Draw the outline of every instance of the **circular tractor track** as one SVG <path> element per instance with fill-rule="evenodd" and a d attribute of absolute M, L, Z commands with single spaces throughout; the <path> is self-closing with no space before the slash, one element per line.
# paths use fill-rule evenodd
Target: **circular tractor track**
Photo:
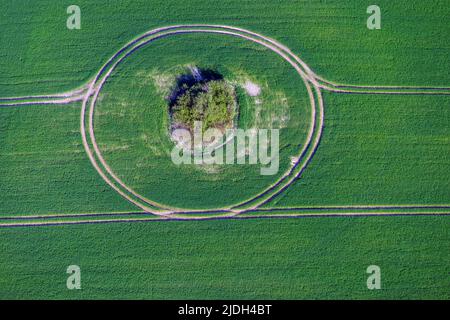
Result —
<path fill-rule="evenodd" d="M 106 183 L 127 200 L 146 212 L 169 218 L 210 218 L 214 216 L 233 216 L 249 210 L 253 210 L 266 203 L 281 192 L 300 176 L 313 156 L 318 146 L 322 132 L 323 124 L 323 101 L 319 84 L 310 68 L 297 56 L 286 47 L 274 40 L 259 34 L 241 28 L 219 25 L 177 25 L 154 29 L 145 33 L 125 45 L 111 57 L 99 71 L 91 83 L 83 99 L 80 122 L 83 145 L 91 163 Z M 94 127 L 94 113 L 98 96 L 104 84 L 117 65 L 138 49 L 158 39 L 175 35 L 193 33 L 206 33 L 238 37 L 261 45 L 276 53 L 292 66 L 301 77 L 307 90 L 311 105 L 311 123 L 306 142 L 298 154 L 297 160 L 285 174 L 259 194 L 245 201 L 227 207 L 203 210 L 190 210 L 163 205 L 146 198 L 135 191 L 124 183 L 114 172 L 105 160 L 96 142 Z"/>

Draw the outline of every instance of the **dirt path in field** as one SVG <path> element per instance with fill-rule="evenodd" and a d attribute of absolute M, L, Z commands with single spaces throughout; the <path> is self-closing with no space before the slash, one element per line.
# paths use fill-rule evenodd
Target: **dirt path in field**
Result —
<path fill-rule="evenodd" d="M 450 209 L 450 205 L 443 205 L 431 204 L 429 205 L 360 205 L 338 206 L 328 205 L 330 206 L 309 206 L 289 207 L 267 208 L 259 208 L 255 210 L 248 209 L 242 212 L 246 214 L 266 212 L 283 212 L 328 211 L 364 210 L 368 211 L 381 210 L 426 210 Z M 102 212 L 80 213 L 68 213 L 64 214 L 60 213 L 29 215 L 0 216 L 0 220 L 29 220 L 48 219 L 67 218 L 90 217 L 115 216 L 145 215 L 149 214 L 143 211 L 120 211 L 118 212 Z M 181 213 L 188 215 L 198 213 L 194 211 L 185 211 Z M 214 214 L 225 213 L 227 211 L 214 211 L 212 210 L 208 211 Z"/>
<path fill-rule="evenodd" d="M 365 94 L 372 94 L 395 95 L 450 95 L 450 87 L 432 87 L 422 86 L 378 86 L 362 85 L 340 84 L 327 80 L 321 77 L 314 74 L 314 77 L 321 83 L 320 86 L 325 90 L 338 93 Z"/>
<path fill-rule="evenodd" d="M 22 100 L 41 99 L 48 99 L 67 98 L 72 97 L 77 95 L 81 95 L 86 92 L 90 84 L 90 82 L 88 82 L 81 87 L 73 90 L 61 93 L 52 94 L 46 95 L 35 95 L 16 97 L 8 97 L 0 98 L 0 101 L 18 101 Z"/>
<path fill-rule="evenodd" d="M 0 108 L 5 107 L 12 107 L 30 105 L 54 105 L 69 104 L 74 102 L 81 101 L 84 99 L 85 95 L 75 95 L 77 96 L 62 98 L 58 98 L 46 99 L 44 98 L 36 100 L 24 101 L 16 102 L 0 103 Z"/>
<path fill-rule="evenodd" d="M 73 225 L 92 224 L 119 223 L 152 222 L 167 221 L 190 221 L 195 220 L 200 221 L 232 219 L 235 220 L 262 219 L 277 219 L 300 218 L 335 218 L 339 217 L 343 218 L 368 217 L 382 217 L 405 216 L 450 216 L 450 212 L 433 212 L 429 211 L 411 212 L 397 213 L 399 212 L 366 212 L 363 211 L 359 212 L 335 212 L 315 214 L 313 213 L 308 213 L 270 214 L 272 213 L 232 216 L 224 216 L 190 217 L 174 215 L 170 217 L 150 218 L 126 218 L 89 220 L 64 220 L 66 221 L 24 222 L 0 223 L 0 228 L 32 227 Z"/>
<path fill-rule="evenodd" d="M 10 97 L 0 98 L 0 107 L 7 107 L 20 106 L 31 105 L 54 104 L 67 104 L 83 100 L 87 93 L 89 87 L 91 83 L 91 81 L 79 88 L 66 92 L 57 94 L 45 95 L 36 95 L 17 97 Z"/>

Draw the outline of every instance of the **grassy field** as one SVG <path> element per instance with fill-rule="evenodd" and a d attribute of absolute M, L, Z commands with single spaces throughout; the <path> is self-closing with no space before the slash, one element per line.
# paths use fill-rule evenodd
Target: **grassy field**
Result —
<path fill-rule="evenodd" d="M 0 208 L 0 215 L 18 215 L 60 213 L 69 213 L 135 210 L 134 206 L 130 205 L 117 194 L 102 180 L 89 162 L 81 142 L 79 128 L 79 117 L 80 107 L 78 103 L 71 106 L 65 105 L 44 106 L 46 105 L 9 108 L 0 108 Z"/>
<path fill-rule="evenodd" d="M 341 95 L 325 94 L 326 105 L 324 134 L 318 151 L 300 180 L 296 182 L 282 195 L 276 200 L 277 206 L 323 205 L 400 204 L 450 204 L 450 183 L 448 178 L 450 171 L 449 155 L 450 135 L 450 112 L 448 106 L 450 101 L 449 97 L 408 96 Z"/>
<path fill-rule="evenodd" d="M 102 89 L 95 115 L 95 130 L 96 138 L 107 162 L 118 176 L 128 185 L 141 194 L 157 202 L 183 208 L 216 208 L 241 202 L 259 193 L 282 176 L 290 166 L 290 156 L 298 156 L 301 149 L 306 143 L 308 131 L 311 126 L 311 104 L 302 79 L 292 67 L 280 57 L 262 46 L 241 39 L 220 35 L 195 34 L 191 35 L 177 35 L 170 38 L 160 39 L 135 53 L 122 63 Z M 255 98 L 245 95 L 244 99 L 248 100 L 244 114 L 249 127 L 261 129 L 280 129 L 280 163 L 278 171 L 274 175 L 262 176 L 259 170 L 267 165 L 258 164 L 234 165 L 175 165 L 170 156 L 174 145 L 169 136 L 168 107 L 165 96 L 170 94 L 170 86 L 175 83 L 175 77 L 182 75 L 183 66 L 194 66 L 218 71 L 226 80 L 242 87 L 249 79 L 261 87 L 261 95 Z"/>
<path fill-rule="evenodd" d="M 450 299 L 448 280 L 450 257 L 448 249 L 450 221 L 447 217 L 368 217 L 364 218 L 316 218 L 237 221 L 161 222 L 5 229 L 0 229 L 0 298 L 121 298 L 189 299 L 208 298 L 257 298 L 296 299 L 303 298 L 410 299 L 414 298 L 435 299 Z M 366 267 L 374 264 L 381 267 L 382 289 L 371 291 L 366 288 Z M 72 264 L 80 265 L 82 290 L 66 290 L 66 267 Z"/>
<path fill-rule="evenodd" d="M 447 159 L 448 133 L 448 97 L 428 97 L 345 95 L 326 95 L 326 124 L 321 144 L 316 155 L 300 180 L 294 184 L 272 204 L 279 207 L 318 205 L 450 204 L 448 173 L 450 169 Z M 79 106 L 33 106 L 22 108 L 0 108 L 0 140 L 2 147 L 0 151 L 1 215 L 88 212 L 126 211 L 135 209 L 114 192 L 99 178 L 86 157 L 79 136 Z M 120 127 L 116 133 L 121 133 L 124 128 Z M 363 180 L 359 178 L 369 172 Z"/>
<path fill-rule="evenodd" d="M 448 216 L 416 216 L 389 216 L 146 222 L 0 228 L 0 298 L 159 298 L 266 298 L 449 299 L 450 237 Z M 113 6 L 81 0 L 76 2 L 82 9 L 82 30 L 70 31 L 66 27 L 68 1 L 0 1 L 2 9 L 0 16 L 0 97 L 61 92 L 84 85 L 113 53 L 135 36 L 156 27 L 184 23 L 206 23 L 239 26 L 277 39 L 299 55 L 316 73 L 328 79 L 351 84 L 449 86 L 450 8 L 446 0 L 418 1 L 377 1 L 382 10 L 382 31 L 369 31 L 366 27 L 368 1 L 197 1 L 143 1 L 116 0 Z M 215 175 L 193 170 L 177 171 L 167 160 L 168 141 L 166 103 L 155 85 L 160 76 L 172 76 L 182 65 L 191 64 L 216 68 L 229 79 L 239 80 L 244 75 L 263 84 L 270 109 L 262 111 L 263 123 L 283 116 L 283 111 L 272 112 L 279 98 L 286 98 L 290 119 L 282 134 L 280 175 L 294 151 L 304 140 L 310 114 L 304 86 L 294 71 L 275 55 L 241 40 L 202 35 L 184 35 L 178 38 L 168 38 L 136 52 L 120 65 L 102 91 L 95 119 L 96 136 L 107 160 L 123 180 L 153 200 L 185 207 L 204 208 L 234 203 L 260 191 L 276 177 L 260 177 L 254 168 L 227 168 Z M 314 206 L 450 204 L 449 161 L 449 96 L 350 95 L 325 93 L 325 125 L 320 146 L 301 178 L 265 208 Z M 41 222 L 42 218 L 18 219 L 21 215 L 62 214 L 49 221 L 71 222 L 71 213 L 134 212 L 127 217 L 140 219 L 143 215 L 102 180 L 85 154 L 80 135 L 80 102 L 62 105 L 33 105 L 21 107 L 0 107 L 0 224 L 10 221 Z M 66 290 L 66 267 L 77 263 L 82 269 L 82 291 Z M 382 290 L 370 291 L 366 289 L 367 265 L 380 265 L 382 272 Z M 240 89 L 238 98 L 243 99 L 243 128 L 256 121 L 255 105 Z M 390 213 L 422 212 L 420 208 L 408 210 L 396 208 Z M 88 216 L 85 222 L 95 222 L 102 217 Z M 445 207 L 433 212 L 449 213 Z M 348 209 L 353 214 L 362 209 Z M 189 184 L 188 192 L 181 187 Z"/>
<path fill-rule="evenodd" d="M 365 0 L 343 1 L 266 1 L 262 4 L 254 1 L 221 1 L 191 0 L 188 6 L 178 0 L 158 1 L 140 0 L 136 1 L 118 0 L 111 6 L 84 0 L 76 1 L 82 9 L 82 28 L 79 32 L 66 29 L 66 8 L 74 3 L 67 1 L 42 0 L 38 2 L 1 0 L 2 7 L 0 43 L 5 45 L 0 46 L 0 96 L 59 91 L 75 87 L 86 81 L 119 47 L 133 37 L 155 27 L 180 23 L 216 23 L 240 26 L 275 38 L 284 43 L 296 52 L 319 74 L 333 80 L 361 84 L 446 85 L 449 81 L 450 62 L 448 58 L 450 27 L 448 23 L 450 8 L 446 0 L 418 1 L 395 1 L 381 0 L 376 3 L 382 8 L 382 31 L 369 31 L 366 27 L 366 8 L 373 3 Z"/>

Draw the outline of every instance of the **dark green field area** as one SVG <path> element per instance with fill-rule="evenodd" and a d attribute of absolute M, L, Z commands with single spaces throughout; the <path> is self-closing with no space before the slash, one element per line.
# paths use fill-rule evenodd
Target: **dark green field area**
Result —
<path fill-rule="evenodd" d="M 450 170 L 449 156 L 450 134 L 449 97 L 342 95 L 325 94 L 325 128 L 318 151 L 300 180 L 296 182 L 276 201 L 278 206 L 321 205 L 392 204 L 450 204 L 450 182 L 448 178 Z"/>
<path fill-rule="evenodd" d="M 257 298 L 353 298 L 450 299 L 449 287 L 450 255 L 448 250 L 450 221 L 447 217 L 368 217 L 364 218 L 316 218 L 228 221 L 178 222 L 155 222 L 143 223 L 0 229 L 0 298 L 121 298 L 190 299 L 203 298 L 244 299 Z M 66 268 L 73 263 L 81 268 L 81 290 L 66 290 Z M 381 269 L 381 290 L 371 291 L 366 288 L 366 267 L 377 264 Z"/>
<path fill-rule="evenodd" d="M 295 183 L 275 202 L 277 207 L 313 205 L 438 204 L 450 204 L 448 174 L 450 170 L 448 160 L 449 131 L 448 97 L 428 97 L 344 95 L 327 95 L 325 96 L 326 110 L 326 125 L 319 149 L 299 181 Z M 0 109 L 0 163 L 1 201 L 0 212 L 5 215 L 54 213 L 127 211 L 136 210 L 105 184 L 92 167 L 82 147 L 79 132 L 79 105 L 69 106 L 35 106 Z"/>
<path fill-rule="evenodd" d="M 157 40 L 128 57 L 114 72 L 102 89 L 95 115 L 95 135 L 105 159 L 112 169 L 125 183 L 144 196 L 159 203 L 182 208 L 218 208 L 244 201 L 260 193 L 282 176 L 290 166 L 290 156 L 298 156 L 307 139 L 311 125 L 311 104 L 304 82 L 293 67 L 276 54 L 260 45 L 226 35 L 206 34 L 179 35 Z M 182 75 L 183 67 L 196 66 L 218 72 L 227 80 L 241 87 L 249 79 L 261 87 L 261 95 L 255 98 L 248 96 L 243 98 L 251 101 L 259 99 L 261 104 L 247 103 L 247 118 L 254 119 L 251 128 L 280 130 L 280 163 L 273 175 L 261 175 L 261 167 L 269 167 L 261 164 L 248 164 L 249 160 L 239 156 L 246 165 L 230 164 L 201 165 L 193 164 L 175 165 L 170 156 L 175 144 L 170 138 L 168 103 L 165 98 L 176 81 L 176 77 Z M 216 151 L 225 154 L 233 144 L 229 143 Z"/>
<path fill-rule="evenodd" d="M 29 298 L 56 298 L 251 299 L 349 298 L 364 299 L 450 299 L 450 222 L 449 215 L 450 195 L 450 96 L 422 95 L 368 95 L 324 92 L 325 118 L 321 143 L 300 178 L 260 211 L 249 211 L 238 219 L 175 221 L 119 222 L 118 219 L 157 219 L 136 209 L 102 180 L 83 149 L 80 131 L 81 103 L 11 107 L 0 101 L 0 299 Z M 304 143 L 311 116 L 305 86 L 294 70 L 275 54 L 240 39 L 198 34 L 163 38 L 131 55 L 119 66 L 100 93 L 94 123 L 97 140 L 107 162 L 125 182 L 148 198 L 178 207 L 207 208 L 229 205 L 256 195 L 281 175 Z M 378 0 L 382 13 L 382 30 L 371 31 L 366 28 L 367 10 L 372 1 L 308 1 L 121 0 L 112 3 L 80 0 L 82 30 L 66 29 L 66 8 L 74 3 L 65 0 L 15 1 L 0 0 L 0 98 L 61 92 L 83 86 L 119 48 L 138 35 L 157 27 L 186 23 L 224 24 L 248 29 L 276 39 L 298 54 L 317 74 L 329 80 L 357 85 L 430 86 L 450 87 L 450 33 L 448 0 Z M 246 78 L 261 85 L 267 108 L 261 110 L 241 86 L 236 86 L 241 112 L 238 124 L 244 127 L 268 128 L 289 114 L 281 133 L 281 167 L 278 176 L 259 176 L 260 167 L 234 166 L 223 168 L 175 168 L 167 154 L 174 144 L 168 136 L 167 82 L 188 65 L 214 69 L 236 84 Z M 66 287 L 66 267 L 75 264 L 82 268 L 82 290 L 69 291 Z M 366 286 L 368 265 L 379 265 L 382 273 L 382 290 L 369 291 Z M 270 218 L 259 214 L 379 214 L 373 216 Z M 81 218 L 86 224 L 24 227 L 11 226 L 22 223 L 80 223 Z M 69 216 L 73 213 L 129 213 L 122 215 Z M 329 209 L 321 206 L 354 206 L 361 207 Z M 21 216 L 58 214 L 50 218 Z M 362 206 L 393 206 L 393 208 L 361 208 Z M 110 223 L 99 223 L 104 219 L 117 219 Z M 410 209 L 394 206 L 419 205 Z M 419 215 L 427 211 L 441 215 Z"/>
<path fill-rule="evenodd" d="M 81 142 L 79 127 L 79 117 L 80 107 L 78 103 L 73 105 L 35 106 L 8 108 L 0 108 L 0 214 L 3 215 L 93 212 L 135 210 L 135 207 L 130 205 L 117 194 L 100 178 L 87 157 Z"/>
<path fill-rule="evenodd" d="M 71 31 L 66 28 L 66 8 L 74 3 L 67 0 L 60 1 L 48 0 L 34 1 L 18 0 L 12 1 L 2 0 L 1 4 L 0 35 L 0 96 L 10 96 L 56 92 L 78 86 L 90 78 L 119 47 L 137 35 L 155 27 L 184 23 L 209 23 L 239 26 L 270 36 L 284 43 L 302 58 L 319 74 L 335 81 L 360 84 L 423 85 L 448 85 L 450 64 L 448 53 L 450 47 L 448 18 L 450 11 L 447 0 L 415 1 L 406 0 L 398 1 L 381 0 L 376 3 L 382 8 L 382 31 L 369 31 L 366 27 L 366 8 L 373 3 L 365 0 L 345 1 L 226 1 L 192 0 L 187 4 L 179 0 L 157 1 L 140 0 L 136 1 L 118 0 L 112 5 L 84 0 L 76 1 L 82 10 L 81 31 Z"/>

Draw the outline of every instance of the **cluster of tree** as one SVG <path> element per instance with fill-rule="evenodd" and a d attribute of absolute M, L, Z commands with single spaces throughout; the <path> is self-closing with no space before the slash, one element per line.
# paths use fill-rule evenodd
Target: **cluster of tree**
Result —
<path fill-rule="evenodd" d="M 234 87 L 221 80 L 213 80 L 205 83 L 197 83 L 191 86 L 183 88 L 183 94 L 178 97 L 172 109 L 172 117 L 175 122 L 192 129 L 195 121 L 202 121 L 204 130 L 213 127 L 225 127 L 231 124 L 235 116 L 236 102 Z"/>

